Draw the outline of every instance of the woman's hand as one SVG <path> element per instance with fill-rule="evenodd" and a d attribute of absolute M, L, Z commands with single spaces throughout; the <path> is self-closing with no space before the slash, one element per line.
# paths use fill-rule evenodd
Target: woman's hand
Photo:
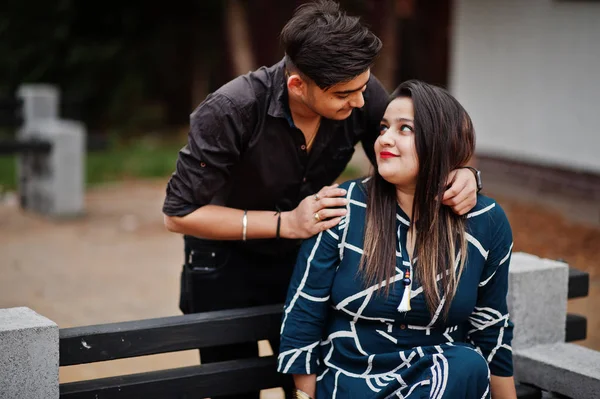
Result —
<path fill-rule="evenodd" d="M 308 395 L 312 398 L 315 399 L 316 389 L 316 374 L 304 375 L 298 374 L 294 374 L 293 376 L 295 387 Z"/>
<path fill-rule="evenodd" d="M 346 190 L 339 189 L 337 184 L 324 187 L 317 193 L 307 197 L 292 211 L 282 213 L 281 228 L 281 237 L 285 238 L 304 239 L 336 226 L 347 212 L 345 208 L 347 201 L 343 196 L 346 194 Z"/>
<path fill-rule="evenodd" d="M 514 377 L 503 377 L 491 375 L 491 395 L 492 399 L 517 399 Z"/>
<path fill-rule="evenodd" d="M 477 183 L 474 174 L 467 168 L 453 170 L 448 177 L 447 184 L 451 185 L 445 192 L 442 201 L 443 204 L 449 206 L 457 215 L 463 215 L 470 211 L 477 203 Z"/>

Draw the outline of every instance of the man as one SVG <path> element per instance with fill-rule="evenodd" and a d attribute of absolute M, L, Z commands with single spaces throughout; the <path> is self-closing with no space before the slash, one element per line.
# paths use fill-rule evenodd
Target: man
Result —
<path fill-rule="evenodd" d="M 236 78 L 208 96 L 191 115 L 191 126 L 187 146 L 180 151 L 176 169 L 169 182 L 163 209 L 166 226 L 170 231 L 186 235 L 186 259 L 182 281 L 181 308 L 186 313 L 283 303 L 300 241 L 337 224 L 345 213 L 345 193 L 332 184 L 350 160 L 359 140 L 371 162 L 375 161 L 373 145 L 379 133 L 379 124 L 388 102 L 388 93 L 369 71 L 382 47 L 381 41 L 355 18 L 345 15 L 333 1 L 321 1 L 300 6 L 280 34 L 286 54 L 280 62 Z M 464 214 L 476 204 L 476 182 L 472 172 L 462 168 L 452 175 L 453 182 L 445 197 L 445 204 L 451 206 L 456 213 Z M 201 361 L 205 363 L 257 355 L 257 346 L 244 344 L 201 350 Z M 276 353 L 279 342 L 272 342 Z"/>

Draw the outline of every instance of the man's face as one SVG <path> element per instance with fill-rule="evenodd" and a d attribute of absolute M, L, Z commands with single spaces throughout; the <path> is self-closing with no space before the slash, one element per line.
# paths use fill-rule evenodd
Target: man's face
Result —
<path fill-rule="evenodd" d="M 370 76 L 370 71 L 368 70 L 347 82 L 337 84 L 326 90 L 322 90 L 313 82 L 308 83 L 307 95 L 305 99 L 305 104 L 315 112 L 323 117 L 334 120 L 344 120 L 350 116 L 354 108 L 360 108 L 364 106 L 364 99 L 363 94 Z"/>

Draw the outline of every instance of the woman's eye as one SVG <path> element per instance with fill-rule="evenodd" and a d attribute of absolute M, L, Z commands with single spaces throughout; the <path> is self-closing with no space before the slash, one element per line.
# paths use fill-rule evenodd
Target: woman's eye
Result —
<path fill-rule="evenodd" d="M 408 125 L 405 124 L 400 127 L 400 131 L 405 132 L 412 132 L 414 131 L 412 127 Z"/>
<path fill-rule="evenodd" d="M 380 133 L 381 133 L 385 132 L 388 128 L 388 126 L 384 125 L 380 125 L 379 128 Z"/>

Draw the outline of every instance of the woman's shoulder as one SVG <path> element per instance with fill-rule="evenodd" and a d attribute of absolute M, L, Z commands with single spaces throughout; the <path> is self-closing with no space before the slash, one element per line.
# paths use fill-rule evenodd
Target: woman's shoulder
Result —
<path fill-rule="evenodd" d="M 363 178 L 358 178 L 344 181 L 339 184 L 339 188 L 345 189 L 348 193 L 347 198 L 357 201 L 364 202 L 367 196 L 367 188 L 366 184 L 370 179 L 370 177 L 361 177 Z"/>
<path fill-rule="evenodd" d="M 478 225 L 482 224 L 490 226 L 494 226 L 501 227 L 499 226 L 509 225 L 508 218 L 502 206 L 493 198 L 479 194 L 477 196 L 477 203 L 475 206 L 466 216 L 470 223 Z"/>

